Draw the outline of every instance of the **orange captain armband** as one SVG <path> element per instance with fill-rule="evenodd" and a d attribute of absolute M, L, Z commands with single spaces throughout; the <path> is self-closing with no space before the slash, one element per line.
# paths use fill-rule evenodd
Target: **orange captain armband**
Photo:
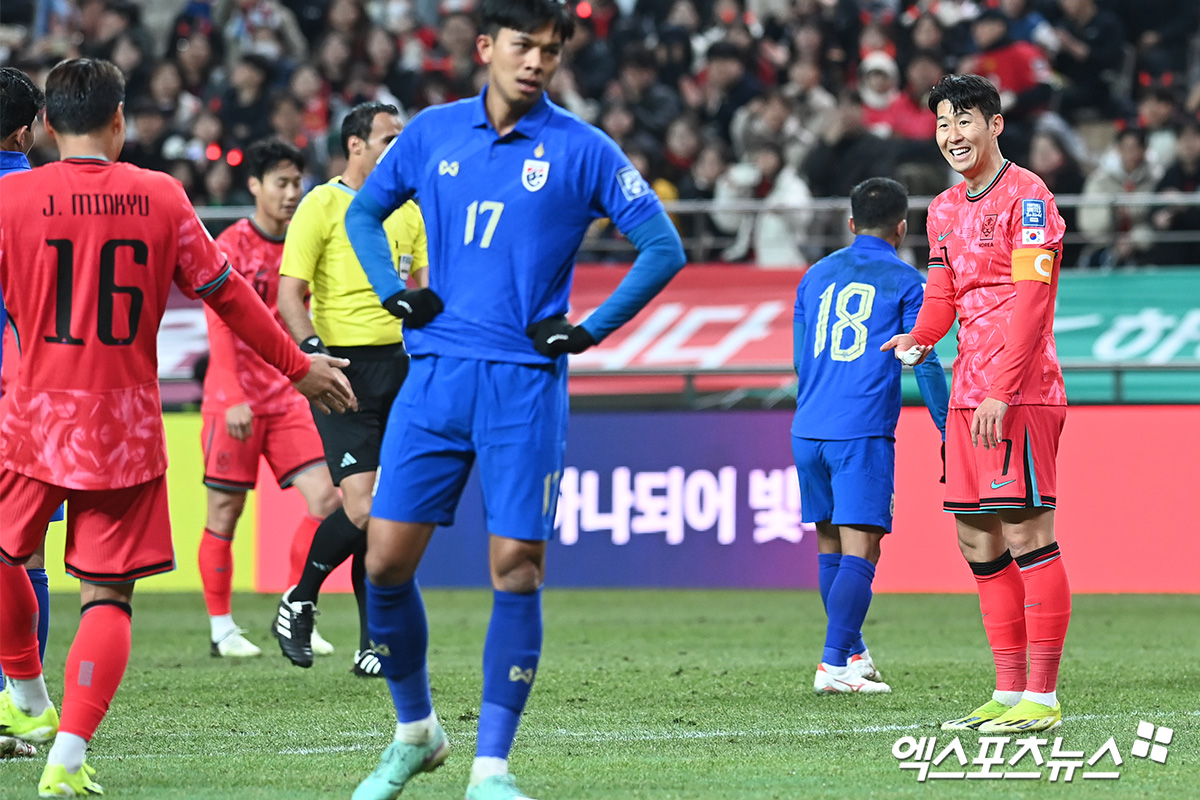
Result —
<path fill-rule="evenodd" d="M 1039 281 L 1050 285 L 1057 255 L 1055 251 L 1037 248 L 1021 248 L 1012 251 L 1012 279 L 1014 283 L 1025 280 Z"/>

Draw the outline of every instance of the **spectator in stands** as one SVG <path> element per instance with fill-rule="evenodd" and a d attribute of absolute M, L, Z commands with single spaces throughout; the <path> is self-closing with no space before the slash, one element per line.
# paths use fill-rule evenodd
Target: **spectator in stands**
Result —
<path fill-rule="evenodd" d="M 1174 162 L 1176 157 L 1176 128 L 1181 112 L 1179 100 L 1175 86 L 1158 82 L 1154 82 L 1140 94 L 1137 107 L 1139 125 L 1147 130 L 1147 158 L 1160 169 L 1164 169 Z"/>
<path fill-rule="evenodd" d="M 1154 263 L 1171 265 L 1200 263 L 1200 205 L 1167 205 L 1151 208 L 1150 216 L 1152 227 L 1156 233 L 1176 235 L 1188 234 L 1187 241 L 1159 241 L 1152 251 L 1150 260 Z M 1189 193 L 1195 198 L 1200 190 L 1200 117 L 1191 115 L 1183 119 L 1178 134 L 1176 159 L 1168 168 L 1156 188 L 1157 193 L 1166 199 Z"/>
<path fill-rule="evenodd" d="M 680 200 L 711 201 L 714 197 L 716 183 L 729 167 L 732 160 L 729 148 L 721 139 L 711 138 L 702 145 L 689 171 L 679 179 L 678 186 Z M 678 226 L 690 261 L 710 261 L 716 258 L 723 248 L 718 242 L 720 234 L 708 212 L 679 214 Z"/>
<path fill-rule="evenodd" d="M 1054 23 L 1059 42 L 1059 50 L 1052 63 L 1065 83 L 1060 102 L 1060 112 L 1074 123 L 1099 116 L 1110 120 L 1130 113 L 1128 99 L 1114 96 L 1112 85 L 1123 64 L 1126 41 L 1119 21 L 1112 13 L 1097 6 L 1097 0 L 1058 0 L 1060 16 Z"/>
<path fill-rule="evenodd" d="M 692 46 L 692 37 L 686 29 L 678 26 L 669 26 L 659 30 L 655 52 L 658 63 L 658 79 L 664 85 L 670 87 L 678 92 L 681 81 L 691 81 L 695 56 Z"/>
<path fill-rule="evenodd" d="M 713 222 L 722 232 L 734 235 L 734 242 L 720 254 L 723 260 L 735 262 L 751 259 L 760 267 L 793 267 L 806 265 L 809 260 L 804 248 L 812 246 L 810 228 L 814 216 L 810 206 L 812 195 L 806 183 L 785 161 L 781 149 L 773 143 L 761 142 L 747 152 L 745 160 L 727 169 L 715 184 Z M 722 208 L 723 202 L 756 199 L 789 208 L 762 212 L 727 211 Z"/>
<path fill-rule="evenodd" d="M 741 158 L 761 145 L 768 144 L 778 148 L 784 155 L 785 163 L 793 169 L 798 168 L 812 144 L 811 134 L 804 130 L 793 111 L 791 99 L 779 89 L 771 89 L 738 110 L 731 126 L 731 135 L 735 155 Z"/>
<path fill-rule="evenodd" d="M 819 139 L 837 106 L 837 98 L 821 84 L 821 72 L 815 62 L 799 60 L 794 60 L 787 68 L 788 81 L 781 90 L 791 98 L 794 116 L 800 123 L 802 134 L 800 138 L 804 146 L 803 152 L 798 154 L 798 163 L 803 164 L 805 158 Z"/>
<path fill-rule="evenodd" d="M 201 100 L 207 100 L 212 94 L 210 86 L 221 84 L 224 78 L 224 70 L 219 66 L 215 42 L 219 43 L 219 38 L 214 34 L 211 21 L 203 18 L 194 19 L 181 17 L 176 26 L 177 35 L 168 57 L 173 58 L 178 66 L 185 91 Z"/>
<path fill-rule="evenodd" d="M 163 146 L 166 139 L 171 134 L 165 114 L 150 97 L 143 96 L 132 100 L 127 108 L 126 113 L 132 124 L 128 125 L 128 135 L 119 160 L 128 162 L 142 168 L 167 172 L 168 162 L 163 156 Z"/>
<path fill-rule="evenodd" d="M 371 26 L 361 0 L 331 0 L 326 15 L 326 28 L 343 34 L 350 43 L 352 51 L 357 59 L 366 53 L 366 35 Z"/>
<path fill-rule="evenodd" d="M 1079 195 L 1083 190 L 1085 175 L 1082 166 L 1058 131 L 1045 126 L 1035 133 L 1031 142 L 1028 168 L 1041 178 L 1052 193 L 1057 197 L 1065 195 Z M 1058 210 L 1063 219 L 1067 233 L 1064 240 L 1062 264 L 1064 268 L 1080 267 L 1083 248 L 1078 223 L 1078 210 L 1076 206 L 1059 203 Z"/>
<path fill-rule="evenodd" d="M 400 60 L 397 39 L 393 33 L 381 27 L 372 27 L 366 35 L 365 42 L 366 63 L 370 80 L 384 86 L 399 102 L 400 108 L 407 110 L 415 107 L 420 86 L 421 75 L 416 71 L 406 68 Z"/>
<path fill-rule="evenodd" d="M 242 55 L 233 67 L 228 86 L 222 95 L 219 110 L 224 129 L 231 142 L 243 149 L 253 142 L 270 134 L 269 118 L 264 113 L 268 86 L 272 78 L 273 68 L 271 62 L 263 56 L 247 53 Z"/>
<path fill-rule="evenodd" d="M 202 105 L 199 99 L 183 90 L 183 83 L 178 64 L 174 60 L 162 59 L 156 63 L 150 75 L 148 86 L 149 97 L 168 118 L 170 128 L 178 131 L 186 129 Z"/>
<path fill-rule="evenodd" d="M 885 53 L 877 51 L 866 56 L 859 65 L 860 83 L 859 90 L 864 102 L 864 123 L 869 130 L 879 136 L 926 141 L 932 136 L 934 126 L 933 117 L 927 106 L 919 106 L 913 95 L 900 89 L 899 71 L 895 61 Z M 909 63 L 909 68 L 922 72 L 920 56 L 914 56 Z M 933 68 L 938 74 L 936 79 L 941 77 L 941 71 L 934 60 Z M 929 84 L 921 90 L 927 93 L 933 84 Z"/>
<path fill-rule="evenodd" d="M 609 86 L 606 97 L 609 101 L 621 101 L 629 108 L 634 117 L 639 130 L 649 134 L 657 141 L 663 141 L 669 123 L 682 111 L 682 105 L 678 94 L 674 89 L 659 82 L 657 73 L 658 61 L 654 52 L 642 45 L 630 47 L 621 57 L 617 80 Z"/>
<path fill-rule="evenodd" d="M 706 76 L 701 86 L 703 93 L 703 105 L 700 112 L 711 132 L 731 144 L 731 122 L 736 111 L 763 91 L 762 83 L 747 71 L 744 53 L 733 43 L 721 40 L 711 45 L 707 52 Z"/>
<path fill-rule="evenodd" d="M 1008 32 L 1012 39 L 1037 45 L 1048 59 L 1057 53 L 1059 46 L 1059 40 L 1054 28 L 1040 10 L 1034 0 L 1001 0 L 998 7 L 1009 19 Z"/>
<path fill-rule="evenodd" d="M 306 169 L 303 182 L 305 190 L 318 183 L 323 175 L 323 166 L 328 157 L 323 141 L 311 139 L 305 129 L 302 104 L 296 97 L 285 91 L 279 91 L 271 98 L 269 120 L 272 133 L 285 142 L 295 145 L 305 157 Z"/>
<path fill-rule="evenodd" d="M 475 43 L 477 31 L 474 19 L 469 13 L 460 11 L 444 15 L 440 21 L 436 44 L 427 54 L 422 67 L 424 74 L 439 73 L 444 80 L 440 92 L 444 93 L 446 101 L 450 101 L 473 96 L 477 93 L 474 81 L 479 65 L 477 60 Z M 432 88 L 427 82 L 425 105 L 435 102 Z"/>
<path fill-rule="evenodd" d="M 259 54 L 272 62 L 286 56 L 293 64 L 304 60 L 307 54 L 308 44 L 292 11 L 277 0 L 214 0 L 213 21 L 217 29 L 222 30 L 226 51 L 227 64 L 232 72 L 243 54 Z"/>
<path fill-rule="evenodd" d="M 1129 206 L 1109 202 L 1095 205 L 1085 204 L 1079 209 L 1079 227 L 1087 237 L 1087 244 L 1081 259 L 1085 266 L 1111 267 L 1146 263 L 1154 243 L 1154 236 L 1149 217 L 1149 209 L 1144 206 Z M 1082 193 L 1084 198 L 1099 199 L 1122 193 L 1149 193 L 1155 190 L 1161 174 L 1146 158 L 1147 139 L 1145 130 L 1134 125 L 1126 125 L 1117 130 L 1116 142 L 1121 161 L 1115 170 L 1102 163 L 1086 178 Z"/>
<path fill-rule="evenodd" d="M 572 38 L 564 44 L 565 56 L 561 70 L 568 67 L 573 71 L 580 94 L 587 99 L 601 100 L 609 83 L 616 77 L 616 60 L 607 43 L 604 39 L 597 37 L 593 20 L 589 17 L 577 20 Z"/>
<path fill-rule="evenodd" d="M 689 173 L 703 145 L 699 122 L 692 114 L 681 114 L 669 124 L 664 142 L 660 173 L 673 183 L 678 185 L 685 175 Z"/>
<path fill-rule="evenodd" d="M 1195 36 L 1200 32 L 1200 4 L 1189 0 L 1117 0 L 1116 9 L 1125 30 L 1127 41 L 1132 42 L 1136 50 L 1135 72 L 1154 78 L 1170 77 L 1176 82 L 1183 82 L 1188 66 L 1188 49 Z"/>
<path fill-rule="evenodd" d="M 350 43 L 343 34 L 330 31 L 318 43 L 315 49 L 315 63 L 329 89 L 331 95 L 340 94 L 349 79 L 352 60 L 352 52 Z"/>
<path fill-rule="evenodd" d="M 152 69 L 152 63 L 147 57 L 147 51 L 143 50 L 142 40 L 130 31 L 125 31 L 114 39 L 109 58 L 123 74 L 126 82 L 126 97 L 140 97 L 147 94 L 150 74 Z"/>
<path fill-rule="evenodd" d="M 846 90 L 839 99 L 838 105 L 817 144 L 810 152 L 801 171 L 814 195 L 820 197 L 847 196 L 853 187 L 869 177 L 891 177 L 896 152 L 890 143 L 868 131 L 864 122 L 865 113 L 862 101 L 857 92 Z"/>

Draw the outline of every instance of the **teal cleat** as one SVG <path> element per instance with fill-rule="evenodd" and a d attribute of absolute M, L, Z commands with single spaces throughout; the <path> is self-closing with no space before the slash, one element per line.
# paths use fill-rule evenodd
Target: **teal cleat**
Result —
<path fill-rule="evenodd" d="M 414 745 L 394 740 L 385 750 L 378 766 L 354 791 L 351 800 L 394 800 L 399 796 L 410 779 L 417 774 L 435 770 L 446 760 L 450 746 L 442 726 L 438 724 L 429 743 L 422 745 Z"/>
<path fill-rule="evenodd" d="M 492 776 L 477 784 L 468 788 L 464 800 L 532 800 L 517 788 L 514 778 L 509 774 Z"/>

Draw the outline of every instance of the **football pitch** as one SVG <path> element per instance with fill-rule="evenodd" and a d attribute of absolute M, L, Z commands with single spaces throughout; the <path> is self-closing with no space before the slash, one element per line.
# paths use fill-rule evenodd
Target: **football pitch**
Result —
<path fill-rule="evenodd" d="M 892 694 L 884 696 L 815 696 L 810 688 L 824 633 L 823 612 L 816 592 L 750 591 L 610 591 L 549 589 L 545 594 L 546 645 L 534 691 L 509 764 L 525 792 L 541 800 L 673 799 L 1046 797 L 1195 798 L 1200 780 L 1200 595 L 1077 596 L 1059 689 L 1066 721 L 1041 751 L 1041 767 L 1030 754 L 1016 766 L 991 767 L 992 771 L 1041 771 L 1041 779 L 934 779 L 934 773 L 981 771 L 979 764 L 959 765 L 953 752 L 920 783 L 917 769 L 901 769 L 892 747 L 900 737 L 937 737 L 934 758 L 956 737 L 935 727 L 942 719 L 966 713 L 989 697 L 992 675 L 976 599 L 968 595 L 877 595 L 864 633 Z M 235 615 L 266 656 L 237 662 L 209 657 L 206 615 L 200 595 L 144 594 L 135 599 L 133 652 L 125 681 L 88 755 L 108 798 L 242 799 L 347 798 L 393 736 L 394 718 L 384 681 L 355 678 L 348 672 L 358 630 L 352 597 L 325 596 L 317 626 L 339 651 L 306 671 L 290 666 L 266 632 L 277 598 L 243 593 L 235 597 Z M 409 784 L 404 800 L 462 798 L 472 758 L 479 702 L 481 649 L 491 601 L 488 591 L 426 590 L 434 703 L 453 744 L 446 766 Z M 77 617 L 77 597 L 55 594 L 47 671 L 53 698 L 61 699 L 61 669 Z M 45 751 L 32 761 L 0 762 L 0 798 L 34 798 Z M 1164 763 L 1134 754 L 1139 721 L 1174 730 Z M 1083 763 L 1070 782 L 1050 779 L 1054 736 L 1063 736 L 1062 750 L 1082 752 Z M 1124 763 L 1085 763 L 1112 736 Z M 968 761 L 980 757 L 979 733 L 958 736 Z M 1118 779 L 1084 779 L 1088 769 L 1118 773 Z"/>

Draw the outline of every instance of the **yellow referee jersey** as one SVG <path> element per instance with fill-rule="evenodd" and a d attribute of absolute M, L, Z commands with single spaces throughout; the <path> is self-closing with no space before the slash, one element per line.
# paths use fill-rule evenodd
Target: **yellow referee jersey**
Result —
<path fill-rule="evenodd" d="M 326 345 L 336 347 L 391 345 L 402 341 L 402 323 L 383 308 L 351 246 L 344 228 L 345 213 L 357 191 L 343 184 L 340 176 L 312 189 L 300 203 L 287 230 L 280 274 L 307 281 L 312 295 L 311 306 L 314 330 Z M 403 282 L 413 272 L 428 267 L 426 231 L 419 207 L 410 200 L 391 215 L 384 223 L 396 268 Z"/>

